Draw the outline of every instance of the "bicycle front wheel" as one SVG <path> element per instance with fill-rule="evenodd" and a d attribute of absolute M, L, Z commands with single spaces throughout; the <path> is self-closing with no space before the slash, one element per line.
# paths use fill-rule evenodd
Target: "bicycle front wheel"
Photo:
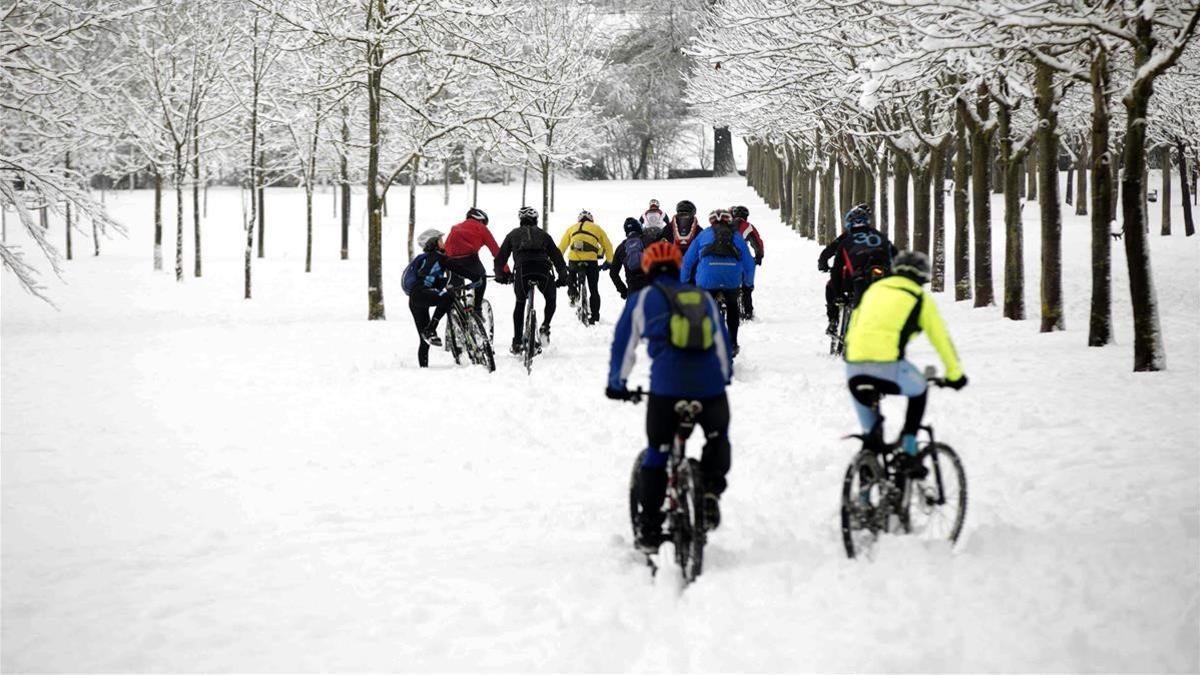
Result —
<path fill-rule="evenodd" d="M 643 449 L 637 456 L 633 464 L 629 481 L 629 510 L 633 539 L 637 540 L 639 533 L 641 508 L 639 496 L 639 484 L 640 470 L 644 457 L 646 451 Z"/>
<path fill-rule="evenodd" d="M 524 325 L 523 348 L 523 362 L 528 374 L 531 374 L 533 360 L 537 347 L 537 318 L 536 311 L 534 306 L 533 287 L 530 287 L 527 299 L 527 306 Z"/>
<path fill-rule="evenodd" d="M 943 443 L 931 443 L 922 450 L 919 457 L 927 472 L 926 478 L 911 483 L 908 508 L 911 533 L 926 541 L 945 540 L 955 543 L 961 533 L 967 508 L 967 485 L 964 468 L 959 458 L 953 449 Z"/>
<path fill-rule="evenodd" d="M 852 559 L 862 556 L 869 557 L 873 555 L 875 544 L 887 521 L 890 512 L 887 486 L 883 470 L 874 454 L 863 449 L 855 457 L 847 468 L 843 482 L 841 512 L 841 527 L 844 546 L 848 557 Z"/>
<path fill-rule="evenodd" d="M 444 341 L 446 348 L 451 354 L 456 364 L 461 366 L 463 359 L 464 346 L 463 339 L 465 329 L 462 324 L 459 312 L 455 311 L 451 311 L 448 316 Z"/>

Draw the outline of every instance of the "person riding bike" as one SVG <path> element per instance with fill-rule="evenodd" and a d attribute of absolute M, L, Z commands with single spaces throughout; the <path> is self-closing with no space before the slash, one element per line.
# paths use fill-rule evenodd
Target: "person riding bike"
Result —
<path fill-rule="evenodd" d="M 740 351 L 738 339 L 740 316 L 737 300 L 743 286 L 747 284 L 753 285 L 755 270 L 754 261 L 746 242 L 733 226 L 731 212 L 726 209 L 719 209 L 717 224 L 701 232 L 683 258 L 681 280 L 698 285 L 711 293 L 715 298 L 724 302 L 726 321 L 732 345 L 732 352 L 735 357 Z"/>
<path fill-rule="evenodd" d="M 646 285 L 647 279 L 641 268 L 641 263 L 644 250 L 646 246 L 643 240 L 643 227 L 637 218 L 629 217 L 624 222 L 625 239 L 616 247 L 609 272 L 611 279 L 621 298 L 625 299 Z M 620 274 L 623 269 L 625 273 L 625 282 L 621 281 Z"/>
<path fill-rule="evenodd" d="M 856 301 L 870 280 L 864 277 L 872 265 L 878 265 L 890 270 L 892 258 L 896 255 L 896 248 L 889 240 L 871 225 L 871 208 L 865 204 L 859 204 L 846 213 L 844 220 L 844 231 L 821 251 L 818 261 L 818 271 L 831 273 L 831 277 L 826 287 L 826 304 L 828 324 L 826 333 L 832 336 L 838 333 L 838 315 L 837 300 L 845 293 L 853 293 L 852 303 Z M 837 263 L 831 267 L 830 259 L 836 257 Z"/>
<path fill-rule="evenodd" d="M 443 233 L 435 229 L 427 229 L 416 238 L 423 252 L 415 258 L 405 270 L 401 286 L 409 296 L 409 306 L 420 340 L 418 351 L 419 367 L 428 368 L 429 346 L 442 346 L 442 341 L 437 335 L 437 327 L 440 320 L 449 310 L 453 303 L 453 294 L 447 289 L 450 273 L 446 266 L 446 258 L 443 252 Z M 428 311 L 432 308 L 434 312 L 431 319 Z"/>
<path fill-rule="evenodd" d="M 486 288 L 486 270 L 477 252 L 486 245 L 494 258 L 498 252 L 498 246 L 488 227 L 488 215 L 481 209 L 473 207 L 466 212 L 466 219 L 452 227 L 445 239 L 444 250 L 447 258 L 446 267 L 452 272 L 473 282 L 480 282 L 474 296 L 474 307 L 477 312 L 481 308 Z"/>
<path fill-rule="evenodd" d="M 927 382 L 922 372 L 904 358 L 906 345 L 916 333 L 924 331 L 939 355 L 945 368 L 946 386 L 960 390 L 968 381 L 932 296 L 922 288 L 931 280 L 928 257 L 922 252 L 904 251 L 896 256 L 892 268 L 893 274 L 875 282 L 867 288 L 852 315 L 846 335 L 845 355 L 847 380 L 861 426 L 871 443 L 882 444 L 883 438 L 872 437 L 878 417 L 870 406 L 871 401 L 860 398 L 859 385 L 870 384 L 880 393 L 904 395 L 909 398 L 905 421 L 900 438 L 905 469 L 913 476 L 921 471 L 917 456 L 916 434 L 920 427 L 927 401 Z"/>
<path fill-rule="evenodd" d="M 508 233 L 499 248 L 494 265 L 496 282 L 503 284 L 514 282 L 516 301 L 513 313 L 514 335 L 511 347 L 512 354 L 520 354 L 522 342 L 527 280 L 534 279 L 545 301 L 545 315 L 539 331 L 542 341 L 549 342 L 551 322 L 556 308 L 556 286 L 565 286 L 568 281 L 568 271 L 565 260 L 550 235 L 538 227 L 538 213 L 536 209 L 526 206 L 518 211 L 519 225 Z M 511 253 L 514 261 L 514 272 L 508 273 L 507 262 Z M 557 273 L 557 284 L 551 272 L 552 266 Z"/>
<path fill-rule="evenodd" d="M 642 268 L 650 284 L 630 296 L 616 326 L 610 359 L 606 396 L 620 401 L 632 398 L 626 383 L 634 365 L 636 348 L 644 337 L 651 362 L 646 425 L 648 444 L 635 482 L 641 509 L 636 546 L 646 553 L 656 552 L 663 539 L 662 527 L 665 516 L 661 508 L 667 489 L 666 465 L 679 420 L 674 407 L 678 401 L 699 400 L 703 407 L 697 421 L 704 431 L 705 442 L 701 462 L 703 476 L 705 521 L 712 530 L 720 524 L 719 499 L 727 487 L 726 476 L 731 464 L 731 447 L 728 436 L 730 411 L 725 389 L 732 375 L 733 363 L 728 336 L 719 319 L 716 304 L 708 294 L 679 280 L 681 255 L 674 243 L 654 242 L 642 253 Z"/>
<path fill-rule="evenodd" d="M 685 256 L 691 244 L 700 234 L 704 229 L 696 219 L 696 207 L 691 201 L 683 200 L 677 203 L 675 216 L 671 220 L 667 228 L 668 235 L 666 240 L 675 243 L 680 249 Z"/>
<path fill-rule="evenodd" d="M 666 226 L 669 222 L 669 218 L 662 210 L 658 199 L 650 199 L 648 208 L 638 219 L 646 232 L 651 233 L 664 231 Z"/>
<path fill-rule="evenodd" d="M 733 219 L 733 223 L 754 253 L 754 260 L 755 266 L 761 266 L 765 250 L 761 235 L 757 228 L 748 221 L 749 211 L 747 207 L 739 205 L 730 209 Z M 742 298 L 746 320 L 754 320 L 754 315 L 752 295 L 754 288 L 753 281 L 742 287 Z"/>
<path fill-rule="evenodd" d="M 585 280 L 588 285 L 591 322 L 598 322 L 601 302 L 598 286 L 599 272 L 608 269 L 614 257 L 613 248 L 606 234 L 594 221 L 592 214 L 586 210 L 581 210 L 576 223 L 568 227 L 559 243 L 559 250 L 567 256 L 570 278 L 569 294 L 571 305 L 577 301 L 577 285 Z M 598 263 L 600 258 L 606 261 L 602 264 Z"/>

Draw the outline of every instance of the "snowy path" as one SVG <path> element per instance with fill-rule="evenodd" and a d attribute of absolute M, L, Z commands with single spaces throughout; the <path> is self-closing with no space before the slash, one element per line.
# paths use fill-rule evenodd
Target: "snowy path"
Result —
<path fill-rule="evenodd" d="M 602 326 L 585 330 L 562 302 L 552 345 L 528 376 L 505 354 L 495 375 L 452 365 L 435 349 L 430 370 L 416 369 L 416 337 L 399 287 L 404 213 L 396 207 L 385 244 L 389 322 L 366 322 L 361 228 L 349 262 L 335 261 L 336 231 L 323 200 L 315 272 L 303 276 L 302 200 L 297 192 L 275 189 L 267 261 L 256 260 L 256 300 L 242 302 L 237 192 L 215 191 L 206 228 L 206 277 L 177 286 L 170 272 L 151 274 L 147 193 L 109 197 L 132 238 L 105 244 L 105 256 L 73 261 L 67 286 L 54 286 L 58 313 L 27 297 L 3 278 L 2 668 L 7 671 L 528 670 L 614 671 L 1043 670 L 1194 671 L 1200 668 L 1200 410 L 1199 238 L 1152 238 L 1170 371 L 1134 376 L 1123 252 L 1114 250 L 1118 346 L 1086 349 L 1088 226 L 1071 216 L 1066 229 L 1067 333 L 1037 334 L 1036 209 L 1026 209 L 1030 320 L 1018 323 L 938 297 L 972 384 L 961 393 L 934 391 L 928 418 L 963 455 L 971 490 L 966 531 L 957 549 L 890 539 L 873 565 L 844 560 L 836 520 L 841 475 L 854 447 L 838 440 L 854 423 L 838 363 L 827 357 L 817 247 L 782 227 L 739 179 L 639 183 L 560 182 L 556 235 L 575 208 L 588 206 L 613 236 L 645 200 L 746 203 L 768 241 L 755 302 L 762 319 L 745 327 L 732 398 L 734 470 L 702 579 L 681 596 L 666 567 L 655 585 L 631 554 L 624 497 L 629 466 L 641 442 L 644 409 L 604 400 L 603 385 L 617 298 L 605 281 Z M 480 195 L 502 237 L 520 189 L 487 185 Z M 511 289 L 492 286 L 500 344 L 511 336 Z M 459 220 L 430 187 L 421 226 Z M 917 363 L 937 363 L 923 338 L 910 355 Z"/>

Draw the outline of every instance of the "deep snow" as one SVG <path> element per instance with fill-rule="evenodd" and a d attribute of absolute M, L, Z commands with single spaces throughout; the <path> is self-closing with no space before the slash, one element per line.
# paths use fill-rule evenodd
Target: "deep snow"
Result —
<path fill-rule="evenodd" d="M 874 563 L 846 561 L 837 525 L 840 478 L 855 447 L 838 436 L 856 430 L 839 363 L 827 356 L 817 246 L 788 231 L 739 178 L 649 182 L 560 182 L 552 235 L 586 206 L 617 242 L 621 223 L 654 196 L 666 204 L 690 197 L 702 210 L 745 202 L 767 242 L 755 300 L 762 319 L 744 327 L 732 399 L 734 460 L 721 528 L 711 538 L 704 576 L 681 595 L 668 565 L 654 584 L 631 552 L 624 497 L 630 462 L 643 441 L 643 409 L 603 398 L 609 342 L 620 299 L 603 279 L 603 323 L 589 330 L 577 324 L 562 298 L 553 343 L 528 375 L 506 354 L 494 374 L 452 364 L 435 348 L 430 370 L 416 369 L 416 336 L 400 288 L 406 195 L 397 187 L 385 240 L 386 322 L 366 322 L 365 234 L 358 200 L 350 261 L 337 260 L 338 236 L 327 192 L 318 195 L 315 271 L 303 274 L 303 199 L 300 190 L 268 189 L 267 259 L 255 259 L 255 299 L 241 300 L 241 203 L 236 190 L 214 189 L 204 231 L 205 277 L 191 278 L 191 232 L 185 238 L 187 280 L 179 285 L 172 273 L 173 232 L 165 234 L 166 272 L 151 271 L 150 193 L 109 193 L 108 204 L 131 232 L 94 259 L 81 236 L 64 283 L 50 283 L 58 311 L 26 295 L 4 274 L 2 316 L 2 662 L 4 671 L 570 670 L 575 671 L 1200 671 L 1200 375 L 1199 238 L 1157 236 L 1157 208 L 1151 209 L 1153 264 L 1166 341 L 1168 372 L 1134 375 L 1123 249 L 1114 247 L 1115 346 L 1086 348 L 1089 230 L 1085 219 L 1067 215 L 1064 249 L 1067 332 L 1038 334 L 1037 209 L 1025 208 L 1028 321 L 1012 322 L 941 293 L 938 300 L 972 383 L 963 392 L 933 392 L 928 418 L 964 458 L 971 493 L 966 528 L 957 548 L 887 539 Z M 439 187 L 421 188 L 419 228 L 457 223 L 470 197 L 458 185 L 445 208 Z M 519 203 L 521 186 L 483 185 L 479 199 L 502 238 Z M 501 348 L 511 336 L 512 290 L 491 285 Z M 1003 279 L 999 200 L 994 204 L 997 296 Z M 920 365 L 937 360 L 920 337 L 909 356 Z M 163 206 L 173 227 L 173 197 Z"/>

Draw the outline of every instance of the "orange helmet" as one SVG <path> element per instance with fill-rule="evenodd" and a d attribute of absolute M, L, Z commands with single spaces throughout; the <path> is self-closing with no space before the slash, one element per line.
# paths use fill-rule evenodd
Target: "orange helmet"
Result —
<path fill-rule="evenodd" d="M 641 269 L 648 275 L 653 267 L 664 263 L 669 263 L 678 269 L 682 264 L 682 255 L 679 248 L 675 244 L 664 241 L 657 241 L 646 247 L 642 254 L 641 261 Z"/>

